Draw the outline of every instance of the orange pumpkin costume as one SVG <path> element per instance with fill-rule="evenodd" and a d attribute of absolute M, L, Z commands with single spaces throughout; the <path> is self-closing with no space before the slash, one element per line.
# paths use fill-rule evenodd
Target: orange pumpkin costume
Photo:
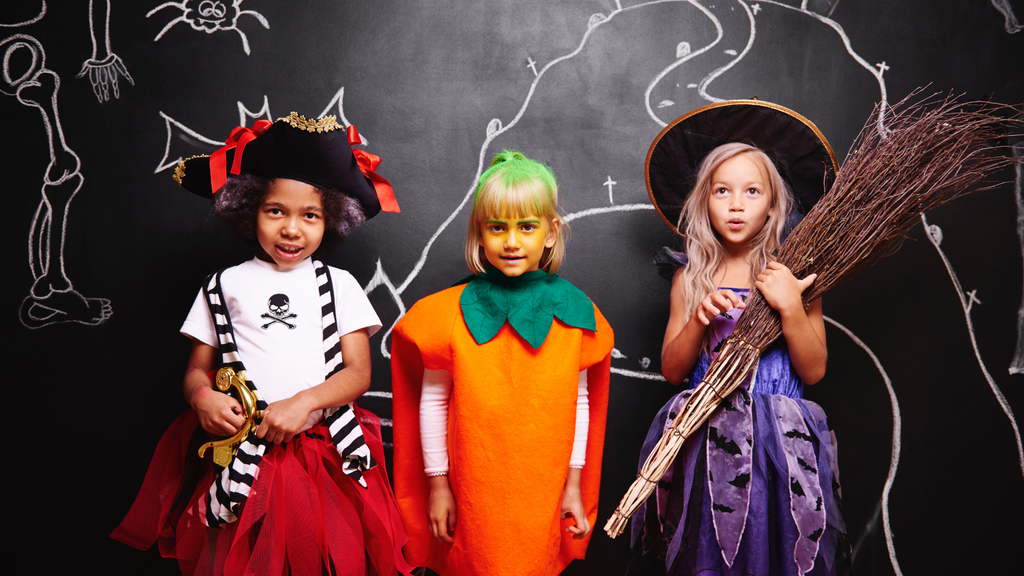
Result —
<path fill-rule="evenodd" d="M 556 317 L 543 344 L 536 350 L 506 322 L 494 338 L 479 346 L 467 328 L 460 309 L 460 295 L 467 286 L 461 284 L 420 300 L 395 327 L 392 348 L 395 494 L 409 539 L 404 551 L 410 564 L 429 567 L 443 575 L 480 574 L 556 575 L 575 558 L 584 558 L 589 539 L 575 540 L 565 529 L 569 522 L 560 519 L 561 503 L 574 438 L 578 373 L 587 368 L 590 417 L 586 458 L 581 480 L 582 501 L 590 524 L 596 526 L 613 332 L 595 305 L 596 332 L 569 326 Z M 428 492 L 420 439 L 419 408 L 423 368 L 448 370 L 453 379 L 448 418 L 449 483 L 458 509 L 453 545 L 444 544 L 430 536 L 427 519 Z"/>

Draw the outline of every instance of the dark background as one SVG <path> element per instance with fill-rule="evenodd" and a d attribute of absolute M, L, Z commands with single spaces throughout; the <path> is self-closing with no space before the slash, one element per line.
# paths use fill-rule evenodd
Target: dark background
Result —
<path fill-rule="evenodd" d="M 251 257 L 252 250 L 214 222 L 207 204 L 177 187 L 161 165 L 215 148 L 166 123 L 162 113 L 207 139 L 222 140 L 239 121 L 240 106 L 256 112 L 268 101 L 271 117 L 321 114 L 344 87 L 343 112 L 384 160 L 379 172 L 393 183 L 403 213 L 379 215 L 323 258 L 352 272 L 362 284 L 387 279 L 369 294 L 386 327 L 374 339 L 374 392 L 390 389 L 385 332 L 415 300 L 445 287 L 467 272 L 462 256 L 466 215 L 461 206 L 483 164 L 506 146 L 548 162 L 560 179 L 566 212 L 636 204 L 639 208 L 574 218 L 564 276 L 585 291 L 605 313 L 617 334 L 599 523 L 585 562 L 574 562 L 567 574 L 621 574 L 628 559 L 628 538 L 610 540 L 600 529 L 633 479 L 639 446 L 656 409 L 677 390 L 642 375 L 656 374 L 670 288 L 649 263 L 654 250 L 675 240 L 648 203 L 642 169 L 648 146 L 666 122 L 713 99 L 757 97 L 793 108 L 817 124 L 841 160 L 878 99 L 896 102 L 918 87 L 1005 102 L 1024 102 L 1024 33 L 1007 33 L 1004 18 L 988 0 L 816 1 L 785 3 L 725 0 L 650 3 L 604 0 L 488 2 L 421 1 L 353 2 L 244 0 L 248 14 L 212 33 L 194 29 L 196 0 L 147 14 L 162 3 L 113 1 L 109 27 L 111 47 L 135 82 L 119 77 L 119 97 L 98 100 L 87 78 L 75 78 L 91 51 L 88 1 L 46 2 L 44 17 L 33 23 L 42 1 L 6 2 L 0 10 L 0 38 L 29 35 L 43 45 L 46 67 L 61 78 L 57 106 L 66 143 L 79 156 L 84 183 L 68 210 L 63 268 L 79 294 L 110 300 L 114 315 L 97 327 L 66 322 L 29 330 L 19 322 L 19 310 L 35 279 L 25 255 L 50 155 L 41 115 L 9 94 L 32 60 L 25 48 L 9 54 L 0 96 L 8 244 L 14 256 L 6 268 L 4 330 L 10 374 L 5 392 L 7 525 L 16 534 L 3 544 L 11 558 L 28 558 L 37 573 L 133 574 L 174 573 L 177 564 L 107 539 L 134 499 L 157 439 L 185 406 L 179 390 L 190 342 L 177 333 L 204 274 Z M 1004 573 L 1019 566 L 1024 478 L 1013 427 L 997 401 L 984 371 L 1018 413 L 1024 412 L 1024 376 L 1009 373 L 1018 346 L 1022 280 L 1020 189 L 1010 183 L 926 214 L 944 237 L 938 252 L 917 225 L 900 250 L 825 297 L 825 315 L 848 328 L 876 354 L 900 400 L 902 450 L 888 504 L 896 559 L 904 574 Z M 880 509 L 893 446 L 893 412 L 882 376 L 863 348 L 829 324 L 829 373 L 805 395 L 823 406 L 838 434 L 845 510 L 859 574 L 893 575 Z M 978 353 L 943 253 L 963 288 L 977 297 L 970 310 Z M 389 418 L 390 400 L 382 394 L 359 403 Z M 679 43 L 689 42 L 691 57 L 655 81 L 675 61 Z M 97 17 L 98 58 L 105 57 L 102 18 Z M 1024 21 L 1024 1 L 1002 3 Z M 704 78 L 737 60 L 700 91 Z M 488 124 L 504 130 L 489 141 Z M 756 13 L 753 40 L 747 8 Z M 237 9 L 223 1 L 228 21 Z"/>

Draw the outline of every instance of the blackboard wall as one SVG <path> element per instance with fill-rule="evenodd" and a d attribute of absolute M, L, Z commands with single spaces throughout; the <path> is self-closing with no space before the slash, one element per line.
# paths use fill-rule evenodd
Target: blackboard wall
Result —
<path fill-rule="evenodd" d="M 515 148 L 551 164 L 562 186 L 573 235 L 562 275 L 584 290 L 606 314 L 617 335 L 599 525 L 604 522 L 635 475 L 637 451 L 652 416 L 676 390 L 656 378 L 670 288 L 649 263 L 652 252 L 675 239 L 647 202 L 642 169 L 648 146 L 666 122 L 714 99 L 757 97 L 793 108 L 816 123 L 842 158 L 877 100 L 898 101 L 917 87 L 1006 102 L 1024 102 L 1024 1 L 679 1 L 359 2 L 134 2 L 6 2 L 0 10 L 4 79 L 0 83 L 8 247 L 4 333 L 8 348 L 6 518 L 16 537 L 5 545 L 12 558 L 28 558 L 37 573 L 174 574 L 176 564 L 107 539 L 131 504 L 160 433 L 185 406 L 179 390 L 190 342 L 177 332 L 204 274 L 251 257 L 252 250 L 213 220 L 208 205 L 174 185 L 168 169 L 178 158 L 211 151 L 245 115 L 275 119 L 291 112 L 340 114 L 359 129 L 397 193 L 403 213 L 377 216 L 324 258 L 348 270 L 365 286 L 387 329 L 409 305 L 464 275 L 465 200 L 481 168 L 501 148 Z M 1018 318 L 1022 300 L 1021 179 L 925 215 L 938 245 L 917 225 L 899 251 L 825 297 L 825 315 L 854 336 L 829 323 L 829 375 L 805 394 L 825 408 L 838 435 L 846 516 L 859 574 L 1003 573 L 1013 568 L 1024 533 L 1024 462 L 1009 411 L 1024 412 Z M 628 560 L 628 539 L 609 540 L 602 531 L 594 536 L 587 560 L 570 565 L 570 574 L 621 574 Z M 390 416 L 388 340 L 383 329 L 374 339 L 373 394 L 360 402 L 386 419 Z M 887 499 L 883 498 L 893 454 L 894 409 L 884 379 L 865 347 L 875 354 L 898 400 L 901 450 Z M 887 547 L 882 505 L 888 505 L 893 554 Z"/>

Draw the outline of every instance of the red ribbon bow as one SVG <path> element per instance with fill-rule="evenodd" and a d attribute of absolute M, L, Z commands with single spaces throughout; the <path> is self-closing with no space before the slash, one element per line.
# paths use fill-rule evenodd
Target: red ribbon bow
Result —
<path fill-rule="evenodd" d="M 252 128 L 241 126 L 234 128 L 229 135 L 224 146 L 213 153 L 210 158 L 210 172 L 212 193 L 216 193 L 225 184 L 227 175 L 226 154 L 228 150 L 235 149 L 233 161 L 230 174 L 240 174 L 242 157 L 244 149 L 247 144 L 261 135 L 273 124 L 267 120 L 257 120 Z"/>
<path fill-rule="evenodd" d="M 362 174 L 372 182 L 380 204 L 383 211 L 388 212 L 399 213 L 400 209 L 392 187 L 388 181 L 374 172 L 381 162 L 381 157 L 353 147 L 361 143 L 361 139 L 356 128 L 350 124 L 346 131 L 349 143 L 353 146 L 352 151 Z"/>

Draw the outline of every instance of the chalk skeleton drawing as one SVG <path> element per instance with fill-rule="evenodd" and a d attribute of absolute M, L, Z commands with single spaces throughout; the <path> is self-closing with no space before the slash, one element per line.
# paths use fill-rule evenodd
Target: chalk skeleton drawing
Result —
<path fill-rule="evenodd" d="M 1007 33 L 1012 34 L 1019 32 L 1024 28 L 1018 21 L 1014 13 L 1013 9 L 1008 0 L 990 0 L 991 4 L 1004 16 L 1004 28 Z"/>
<path fill-rule="evenodd" d="M 166 2 L 152 9 L 146 15 L 147 19 L 165 8 L 176 8 L 180 10 L 181 14 L 166 24 L 156 36 L 154 42 L 159 40 L 169 30 L 178 23 L 184 22 L 190 25 L 193 30 L 206 32 L 208 35 L 218 31 L 235 31 L 240 36 L 245 54 L 250 56 L 250 48 L 247 36 L 238 26 L 239 19 L 243 16 L 252 16 L 266 29 L 270 28 L 269 23 L 263 15 L 257 12 L 249 10 L 242 10 L 240 6 L 244 0 L 233 0 L 229 9 L 224 2 L 207 0 L 184 0 L 180 2 Z"/>
<path fill-rule="evenodd" d="M 57 107 L 57 95 L 60 83 L 58 75 L 45 67 L 45 52 L 42 45 L 32 36 L 16 34 L 1 41 L 3 85 L 0 92 L 15 97 L 20 104 L 37 109 L 40 113 L 44 130 L 47 134 L 50 162 L 43 176 L 42 199 L 34 215 L 28 237 L 28 258 L 34 281 L 29 294 L 22 302 L 19 312 L 20 322 L 28 328 L 38 328 L 52 324 L 67 322 L 95 325 L 105 322 L 112 313 L 110 302 L 104 298 L 88 298 L 75 290 L 64 269 L 64 247 L 70 204 L 84 182 L 78 156 L 66 145 Z M 12 60 L 23 60 L 25 51 L 30 58 L 28 69 L 11 71 Z"/>
<path fill-rule="evenodd" d="M 121 59 L 112 52 L 109 31 L 110 0 L 104 0 L 104 8 L 101 19 L 100 14 L 94 11 L 94 1 L 90 0 L 89 4 L 90 24 L 90 35 L 92 42 L 92 56 L 84 62 L 82 68 L 77 77 L 81 78 L 87 75 L 98 101 L 103 102 L 108 101 L 111 93 L 115 99 L 120 97 L 118 76 L 123 76 L 133 86 L 134 82 Z M 104 33 L 104 50 L 102 54 L 98 54 L 98 44 L 95 30 L 101 25 Z"/>

